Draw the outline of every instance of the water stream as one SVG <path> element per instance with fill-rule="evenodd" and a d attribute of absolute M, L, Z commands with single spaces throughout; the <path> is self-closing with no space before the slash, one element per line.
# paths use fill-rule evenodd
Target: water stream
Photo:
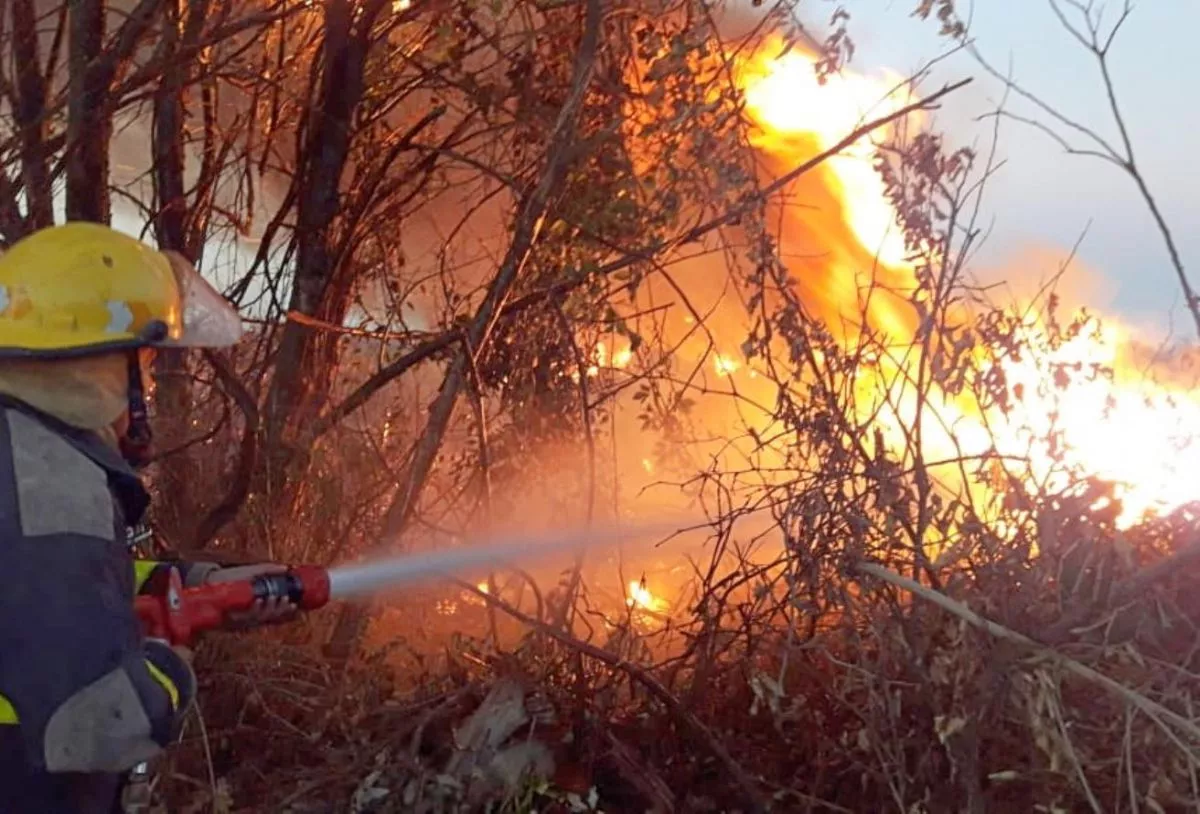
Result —
<path fill-rule="evenodd" d="M 597 526 L 532 533 L 507 533 L 484 538 L 459 548 L 444 548 L 405 554 L 365 562 L 342 565 L 329 570 L 331 599 L 346 599 L 365 596 L 408 584 L 461 575 L 510 564 L 528 567 L 554 554 L 612 548 L 623 541 L 635 537 L 661 536 L 703 524 L 694 518 L 640 525 Z"/>

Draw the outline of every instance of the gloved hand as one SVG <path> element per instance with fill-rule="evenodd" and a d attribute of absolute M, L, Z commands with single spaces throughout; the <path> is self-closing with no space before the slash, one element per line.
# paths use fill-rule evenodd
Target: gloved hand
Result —
<path fill-rule="evenodd" d="M 150 638 L 143 641 L 144 658 L 171 681 L 178 694 L 177 705 L 175 711 L 175 724 L 177 728 L 196 697 L 197 685 L 191 662 L 191 649 L 180 646 L 173 646 L 163 639 Z"/>
<path fill-rule="evenodd" d="M 297 607 L 285 597 L 276 597 L 269 600 L 260 600 L 252 610 L 243 613 L 231 614 L 225 626 L 226 629 L 234 630 L 289 621 L 297 612 Z M 287 571 L 286 566 L 274 564 L 260 564 L 215 569 L 206 576 L 205 583 L 210 584 L 247 580 L 263 574 L 282 573 Z"/>

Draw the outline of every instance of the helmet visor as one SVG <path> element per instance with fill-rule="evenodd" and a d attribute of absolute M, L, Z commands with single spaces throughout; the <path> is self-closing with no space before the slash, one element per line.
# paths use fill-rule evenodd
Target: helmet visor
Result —
<path fill-rule="evenodd" d="M 184 257 L 173 251 L 164 251 L 164 255 L 168 258 L 180 292 L 181 302 L 181 319 L 178 327 L 173 326 L 168 338 L 157 344 L 167 347 L 194 347 L 215 348 L 232 346 L 241 339 L 243 332 L 241 318 L 237 311 Z"/>

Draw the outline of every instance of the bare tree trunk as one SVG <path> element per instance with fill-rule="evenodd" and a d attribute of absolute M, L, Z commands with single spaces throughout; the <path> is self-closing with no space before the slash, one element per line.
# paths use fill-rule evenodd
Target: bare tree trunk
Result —
<path fill-rule="evenodd" d="M 179 0 L 164 0 L 162 7 L 161 50 L 166 60 L 160 85 L 154 96 L 152 130 L 153 177 L 155 194 L 154 232 L 160 247 L 187 255 L 188 242 L 186 227 L 188 203 L 184 187 L 185 159 L 185 92 L 188 70 L 179 58 L 181 31 Z M 171 448 L 180 446 L 189 432 L 192 403 L 186 350 L 165 349 L 156 356 L 155 369 L 157 384 L 155 402 L 161 446 Z M 185 451 L 161 460 L 158 473 L 166 499 L 156 504 L 155 521 L 172 541 L 191 539 L 181 526 L 194 515 L 195 504 L 186 482 L 189 454 Z M 199 12 L 208 4 L 201 1 Z"/>
<path fill-rule="evenodd" d="M 332 0 L 326 4 L 320 92 L 307 123 L 301 160 L 294 183 L 298 185 L 297 242 L 296 266 L 288 309 L 338 325 L 345 318 L 345 297 L 338 297 L 331 303 L 326 295 L 338 267 L 335 226 L 339 210 L 340 186 L 353 139 L 354 117 L 364 90 L 364 70 L 373 22 L 382 5 L 379 0 L 359 10 L 351 0 Z M 292 320 L 285 325 L 277 354 L 277 365 L 266 405 L 266 429 L 269 452 L 276 462 L 286 459 L 282 446 L 289 429 L 314 410 L 313 397 L 327 391 L 331 372 L 330 339 L 311 327 Z"/>
<path fill-rule="evenodd" d="M 109 154 L 113 132 L 113 113 L 119 102 L 112 98 L 113 82 L 141 43 L 159 6 L 159 0 L 139 0 L 105 48 L 106 31 L 105 6 L 103 0 L 70 0 L 68 16 L 69 47 L 68 118 L 66 134 L 66 212 L 68 220 L 86 220 L 108 224 L 111 217 L 109 182 Z"/>
<path fill-rule="evenodd" d="M 12 8 L 14 61 L 17 70 L 15 117 L 21 144 L 21 170 L 28 210 L 27 226 L 32 230 L 44 228 L 53 224 L 54 217 L 51 181 L 45 148 L 46 120 L 46 78 L 42 72 L 42 67 L 35 9 L 32 0 L 13 0 Z"/>
<path fill-rule="evenodd" d="M 82 220 L 109 223 L 111 215 L 109 188 L 109 153 L 112 131 L 112 121 L 107 97 L 109 78 L 99 65 L 105 34 L 105 11 L 102 0 L 74 0 L 70 6 L 69 34 L 70 40 L 66 176 L 66 212 L 68 220 Z"/>

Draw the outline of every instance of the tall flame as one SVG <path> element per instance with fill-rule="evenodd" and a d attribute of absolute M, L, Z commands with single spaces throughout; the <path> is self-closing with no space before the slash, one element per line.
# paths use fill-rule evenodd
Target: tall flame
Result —
<path fill-rule="evenodd" d="M 866 121 L 891 114 L 913 101 L 901 76 L 888 73 L 883 81 L 846 73 L 830 75 L 819 81 L 814 57 L 795 48 L 772 60 L 766 49 L 744 67 L 741 75 L 747 110 L 762 129 L 752 137 L 755 146 L 767 152 L 789 154 L 793 149 L 796 136 L 813 140 L 819 152 L 830 150 Z M 906 255 L 903 233 L 897 228 L 895 214 L 887 200 L 882 179 L 873 167 L 874 148 L 865 137 L 849 146 L 825 162 L 842 202 L 844 219 L 860 245 L 888 267 L 903 267 Z"/>
<path fill-rule="evenodd" d="M 1123 507 L 1117 525 L 1129 526 L 1149 512 L 1161 514 L 1200 496 L 1200 399 L 1188 389 L 1149 382 L 1121 351 L 1132 338 L 1116 326 L 1099 333 L 1083 333 L 1041 358 L 1010 359 L 1001 363 L 1017 402 L 1007 416 L 980 416 L 946 399 L 940 424 L 928 427 L 926 443 L 940 451 L 981 456 L 994 444 L 1000 456 L 1026 457 L 1034 480 L 1044 480 L 1060 459 L 1080 473 L 1116 482 Z M 860 312 L 864 272 L 900 289 L 915 284 L 906 256 L 902 231 L 872 161 L 876 146 L 865 138 L 822 165 L 820 181 L 802 192 L 804 206 L 785 210 L 779 238 L 789 264 L 788 233 L 798 233 L 810 252 L 819 251 L 821 261 L 797 276 L 829 320 Z M 738 77 L 750 116 L 758 128 L 752 143 L 768 158 L 787 168 L 833 147 L 863 122 L 895 111 L 913 100 L 900 76 L 888 72 L 877 78 L 846 73 L 817 80 L 815 57 L 801 51 L 767 47 L 741 61 Z M 865 313 L 869 324 L 892 335 L 911 336 L 912 309 L 898 298 L 875 298 Z M 1054 385 L 1055 371 L 1092 369 L 1110 367 L 1114 375 L 1074 383 L 1065 390 Z M 881 430 L 897 439 L 910 416 L 900 409 Z M 1054 450 L 1030 441 L 1056 432 Z"/>

